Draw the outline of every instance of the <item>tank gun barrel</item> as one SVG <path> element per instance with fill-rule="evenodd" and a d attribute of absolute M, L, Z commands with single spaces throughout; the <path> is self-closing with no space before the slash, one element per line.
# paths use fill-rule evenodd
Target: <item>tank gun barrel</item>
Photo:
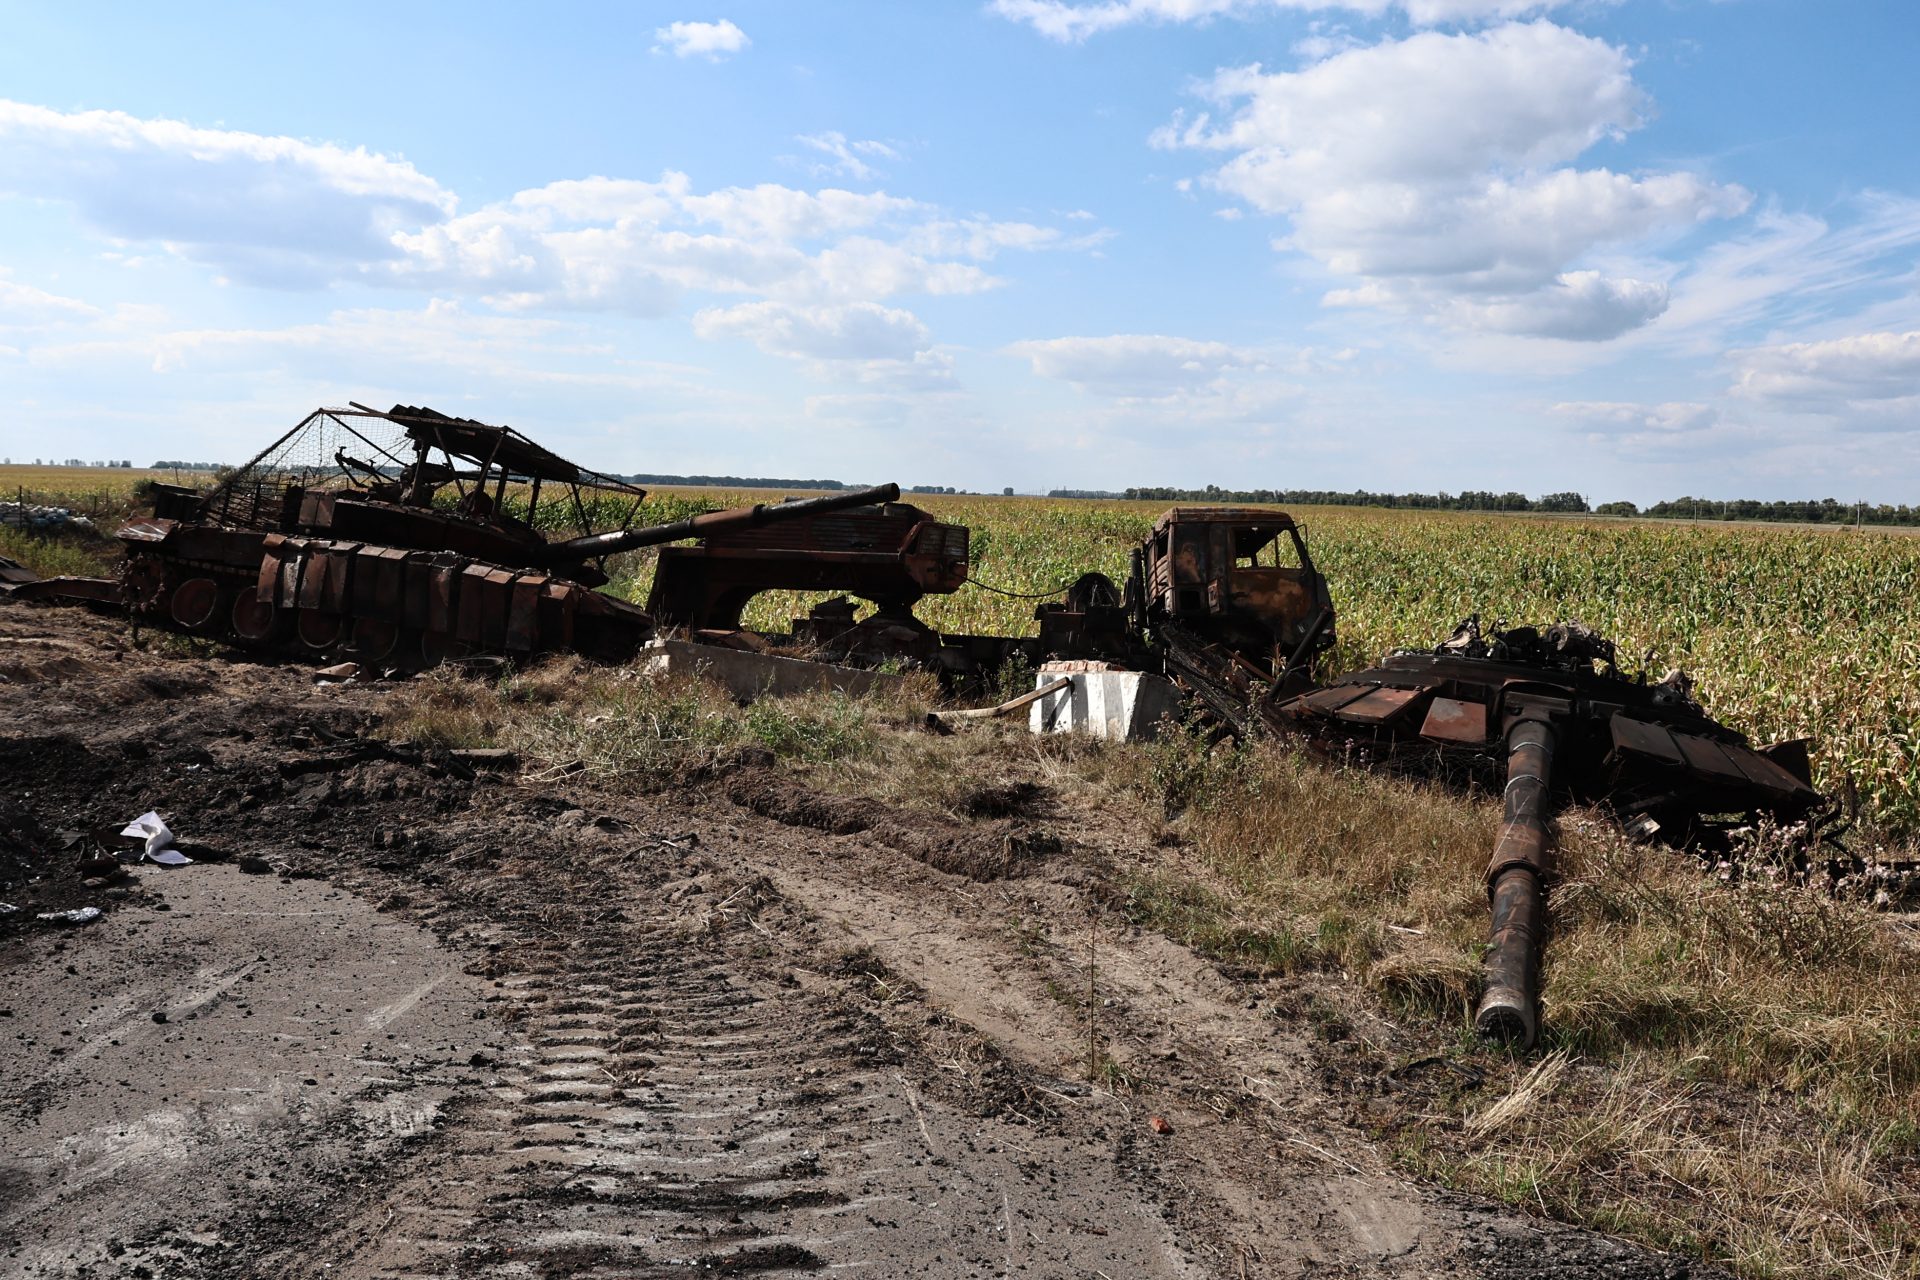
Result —
<path fill-rule="evenodd" d="M 1487 878 L 1492 911 L 1492 930 L 1484 964 L 1486 986 L 1475 1016 L 1479 1034 L 1530 1049 L 1538 1036 L 1539 1010 L 1538 975 L 1546 928 L 1546 894 L 1553 861 L 1550 792 L 1557 733 L 1548 715 L 1524 705 L 1507 733 L 1507 780 L 1503 802 L 1503 823 L 1490 860 Z"/>
<path fill-rule="evenodd" d="M 535 562 L 548 565 L 584 559 L 742 528 L 817 515 L 852 508 L 896 501 L 901 493 L 897 484 L 888 484 L 792 502 L 763 504 L 706 513 L 667 524 L 583 536 L 548 545 Z"/>

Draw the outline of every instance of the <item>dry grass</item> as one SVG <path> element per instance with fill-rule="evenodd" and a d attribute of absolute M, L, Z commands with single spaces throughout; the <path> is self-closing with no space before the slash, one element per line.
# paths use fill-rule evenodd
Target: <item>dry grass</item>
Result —
<path fill-rule="evenodd" d="M 745 748 L 761 748 L 787 761 L 821 764 L 871 753 L 880 729 L 924 714 L 925 686 L 915 681 L 860 699 L 832 692 L 760 701 L 742 708 L 719 686 L 698 678 L 652 676 L 634 667 L 599 667 L 562 657 L 495 679 L 473 678 L 447 666 L 417 678 L 388 701 L 383 730 L 390 736 L 445 747 L 505 747 L 516 751 L 535 769 L 578 771 L 642 784 L 700 772 Z"/>
<path fill-rule="evenodd" d="M 441 673 L 414 681 L 391 702 L 389 733 L 442 744 L 512 746 L 535 768 L 569 767 L 644 787 L 684 779 L 744 748 L 767 748 L 826 787 L 963 818 L 970 795 L 1017 777 L 1050 778 L 1139 831 L 1177 834 L 1182 865 L 1129 873 L 1120 887 L 1131 918 L 1231 964 L 1304 982 L 1308 1004 L 1342 1027 L 1339 1051 L 1372 1054 L 1368 1076 L 1411 1058 L 1440 1058 L 1478 1084 L 1392 1093 L 1367 1118 L 1407 1168 L 1452 1186 L 1728 1264 L 1744 1276 L 1920 1277 L 1920 978 L 1895 920 L 1764 872 L 1735 880 L 1668 852 L 1635 847 L 1584 814 L 1567 818 L 1546 975 L 1544 1056 L 1519 1061 L 1477 1045 L 1469 1030 L 1487 914 L 1481 877 L 1498 816 L 1489 801 L 1330 766 L 1276 750 L 1210 752 L 1184 733 L 1138 749 L 1029 737 L 999 725 L 944 738 L 912 730 L 932 690 L 920 685 L 868 700 L 825 695 L 737 706 L 715 686 L 560 661 L 494 681 Z M 1327 989 L 1318 970 L 1340 970 L 1355 981 Z"/>
<path fill-rule="evenodd" d="M 1388 1129 L 1410 1166 L 1451 1184 L 1723 1262 L 1746 1276 L 1920 1277 L 1920 974 L 1889 917 L 1768 873 L 1763 847 L 1749 876 L 1714 873 L 1682 855 L 1630 845 L 1602 822 L 1573 815 L 1563 825 L 1562 871 L 1546 968 L 1544 1057 L 1519 1063 L 1474 1045 L 1467 1030 L 1487 918 L 1481 878 L 1497 815 L 1492 804 L 1273 752 L 1208 754 L 1179 737 L 1140 753 L 1122 781 L 1151 813 L 1172 808 L 1208 883 L 1156 874 L 1133 882 L 1134 918 L 1224 959 L 1283 974 L 1314 967 L 1342 969 L 1400 1019 L 1413 1047 L 1473 1066 L 1493 1089 L 1406 1100 Z"/>

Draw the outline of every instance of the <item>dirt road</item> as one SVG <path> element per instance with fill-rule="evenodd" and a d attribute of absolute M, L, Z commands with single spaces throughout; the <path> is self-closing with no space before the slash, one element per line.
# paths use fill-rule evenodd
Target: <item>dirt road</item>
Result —
<path fill-rule="evenodd" d="M 762 760 L 644 794 L 495 772 L 370 738 L 383 693 L 361 685 L 315 688 L 306 670 L 136 650 L 117 626 L 77 613 L 0 606 L 0 810 L 14 911 L 0 926 L 0 1270 L 25 1276 L 610 1277 L 846 1271 L 873 1276 L 1685 1275 L 1685 1264 L 1403 1181 L 1340 1116 L 1308 1023 L 1277 985 L 1242 981 L 1098 908 L 1114 861 L 1153 856 L 1034 783 L 969 823 L 822 800 Z M 158 807 L 201 860 L 88 883 L 72 835 Z M 99 905 L 101 922 L 65 928 L 32 921 L 39 911 Z M 1089 956 L 1101 1079 L 1087 1083 Z"/>

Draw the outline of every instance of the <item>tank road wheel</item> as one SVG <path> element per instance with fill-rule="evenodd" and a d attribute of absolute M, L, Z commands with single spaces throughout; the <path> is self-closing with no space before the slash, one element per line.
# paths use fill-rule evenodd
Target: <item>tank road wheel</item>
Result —
<path fill-rule="evenodd" d="M 341 640 L 343 632 L 343 620 L 340 616 L 309 609 L 301 609 L 297 611 L 295 629 L 298 640 L 304 647 L 316 651 L 328 651 Z"/>
<path fill-rule="evenodd" d="M 274 644 L 285 631 L 284 615 L 272 601 L 259 599 L 256 592 L 250 589 L 242 589 L 236 594 L 230 613 L 233 634 L 240 643 L 253 646 L 268 646 Z"/>
<path fill-rule="evenodd" d="M 136 613 L 151 613 L 160 611 L 167 602 L 168 574 L 165 562 L 153 555 L 141 555 L 129 558 L 122 575 L 129 609 Z"/>
<path fill-rule="evenodd" d="M 173 590 L 169 602 L 169 612 L 174 622 L 191 631 L 201 631 L 218 618 L 221 593 L 216 582 L 210 578 L 194 577 L 183 582 Z"/>
<path fill-rule="evenodd" d="M 401 629 L 394 623 L 374 617 L 362 617 L 353 621 L 348 648 L 359 661 L 375 663 L 381 662 L 393 655 L 400 645 Z"/>

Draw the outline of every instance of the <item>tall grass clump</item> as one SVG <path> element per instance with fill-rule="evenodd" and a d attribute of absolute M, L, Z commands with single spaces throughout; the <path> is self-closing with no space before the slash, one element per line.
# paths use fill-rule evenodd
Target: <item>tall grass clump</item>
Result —
<path fill-rule="evenodd" d="M 744 748 L 759 748 L 794 762 L 817 763 L 859 757 L 874 749 L 875 734 L 894 710 L 884 699 L 857 698 L 834 692 L 759 701 L 742 708 L 720 686 L 694 676 L 653 676 L 631 668 L 594 667 L 572 659 L 558 659 L 496 679 L 475 679 L 447 666 L 417 678 L 388 699 L 383 727 L 387 736 L 442 747 L 502 747 L 516 751 L 533 769 L 561 769 L 628 781 L 666 780 L 711 767 Z"/>
<path fill-rule="evenodd" d="M 1909 923 L 1801 883 L 1784 867 L 1777 836 L 1760 830 L 1742 857 L 1713 869 L 1684 854 L 1632 844 L 1597 815 L 1565 814 L 1545 970 L 1542 1056 L 1530 1061 L 1471 1046 L 1470 1021 L 1489 916 L 1483 876 L 1498 819 L 1495 805 L 1428 786 L 1327 765 L 1276 749 L 1210 752 L 1196 735 L 1177 734 L 1138 756 L 1131 785 L 1151 816 L 1173 811 L 1197 872 L 1136 875 L 1128 888 L 1135 919 L 1229 962 L 1254 964 L 1272 974 L 1338 969 L 1402 1018 L 1412 1041 L 1446 1058 L 1473 1058 L 1488 1087 L 1422 1101 L 1397 1119 L 1394 1146 L 1412 1168 L 1456 1186 L 1728 1264 L 1744 1276 L 1920 1277 L 1920 946 Z"/>

